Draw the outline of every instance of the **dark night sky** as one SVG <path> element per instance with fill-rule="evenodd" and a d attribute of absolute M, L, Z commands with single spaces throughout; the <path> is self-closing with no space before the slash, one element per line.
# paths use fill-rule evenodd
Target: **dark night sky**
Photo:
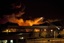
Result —
<path fill-rule="evenodd" d="M 37 0 L 39 1 L 29 0 L 22 0 L 22 1 L 25 5 L 26 6 L 25 13 L 22 17 L 26 19 L 30 18 L 30 17 L 34 18 L 38 17 L 51 18 L 56 18 L 63 19 L 64 17 L 64 2 L 62 1 L 45 1 Z M 3 6 L 4 6 L 4 5 L 3 4 Z"/>
<path fill-rule="evenodd" d="M 32 16 L 32 18 L 35 17 L 39 17 L 52 18 L 57 18 L 61 19 L 59 18 L 63 19 L 64 17 L 64 3 L 61 1 L 45 1 L 37 0 L 39 1 L 30 0 L 26 0 L 28 1 L 24 1 L 24 2 L 26 6 L 26 10 L 27 10 L 25 15 L 23 16 L 29 17 L 27 16 Z"/>

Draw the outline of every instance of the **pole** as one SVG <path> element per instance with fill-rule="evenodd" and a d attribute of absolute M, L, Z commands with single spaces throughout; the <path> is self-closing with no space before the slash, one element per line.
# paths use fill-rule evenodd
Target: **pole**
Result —
<path fill-rule="evenodd" d="M 54 32 L 54 39 L 55 37 L 55 30 Z"/>

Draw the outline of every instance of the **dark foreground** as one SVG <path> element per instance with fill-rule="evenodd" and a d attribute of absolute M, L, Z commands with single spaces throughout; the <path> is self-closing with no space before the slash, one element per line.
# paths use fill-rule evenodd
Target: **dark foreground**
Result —
<path fill-rule="evenodd" d="M 64 39 L 58 38 L 40 38 L 38 39 L 29 39 L 28 38 L 27 43 L 64 43 Z"/>

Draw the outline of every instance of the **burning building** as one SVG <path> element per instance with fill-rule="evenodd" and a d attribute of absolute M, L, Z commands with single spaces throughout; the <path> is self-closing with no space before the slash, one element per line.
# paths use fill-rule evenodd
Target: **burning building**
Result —
<path fill-rule="evenodd" d="M 1 32 L 4 32 L 5 33 L 17 32 L 18 31 L 19 32 L 19 31 L 24 31 L 24 29 L 23 30 L 22 29 L 21 30 L 19 29 L 20 28 L 20 26 L 33 26 L 33 25 L 38 25 L 43 23 L 42 21 L 43 21 L 43 17 L 40 17 L 40 18 L 36 18 L 32 20 L 25 20 L 21 17 L 25 12 L 24 11 L 25 10 L 25 7 L 23 3 L 22 4 L 20 0 L 15 0 L 15 1 L 8 1 L 8 2 L 7 1 L 3 1 L 4 3 L 1 4 L 6 5 L 6 6 L 2 6 L 0 7 L 0 11 L 1 13 L 0 14 L 1 14 L 1 17 L 0 17 L 0 27 L 1 29 L 0 30 L 1 30 Z M 26 29 L 27 33 L 30 29 Z M 12 24 L 12 27 L 9 27 Z M 17 24 L 17 27 L 14 26 Z M 21 17 L 20 19 L 17 18 Z M 19 27 L 19 28 L 16 28 Z M 3 35 L 1 34 L 1 35 Z M 1 25 L 2 24 L 2 25 Z M 15 24 L 15 25 L 14 25 Z M 15 27 L 15 28 L 14 27 Z M 18 29 L 18 30 L 17 30 Z"/>
<path fill-rule="evenodd" d="M 43 17 L 34 18 L 33 20 L 30 19 L 30 20 L 25 20 L 21 16 L 25 13 L 24 11 L 25 10 L 25 7 L 24 4 L 21 4 L 19 0 L 18 2 L 12 2 L 12 4 L 10 4 L 11 7 L 8 8 L 5 7 L 3 9 L 1 6 L 0 10 L 2 10 L 2 12 L 4 12 L 4 13 L 2 13 L 3 14 L 2 17 L 0 18 L 0 24 L 3 24 L 4 26 L 2 26 L 2 25 L 0 26 L 1 27 L 1 31 L 2 33 L 5 33 L 7 34 L 5 37 L 3 36 L 3 39 L 5 38 L 6 39 L 8 38 L 8 39 L 11 39 L 12 37 L 13 39 L 24 39 L 24 38 L 29 38 L 31 36 L 33 38 L 32 36 L 34 36 L 34 38 L 36 37 L 37 39 L 38 37 L 45 37 L 45 38 L 51 36 L 51 37 L 55 35 L 56 38 L 58 36 L 58 33 L 55 34 L 54 32 L 55 32 L 55 30 L 57 30 L 55 25 L 50 26 L 51 24 L 50 23 L 54 22 L 59 20 L 46 20 L 45 22 Z M 44 23 L 48 23 L 48 26 L 43 26 Z M 1 37 L 0 38 L 1 40 L 2 34 L 1 34 Z M 12 33 L 12 35 L 9 34 Z M 21 18 L 19 18 L 20 16 Z M 19 33 L 17 34 L 17 32 Z M 49 32 L 50 34 L 48 34 Z M 15 38 L 13 38 L 14 36 Z M 15 32 L 16 32 L 16 35 Z M 9 36 L 6 36 L 9 35 Z M 9 23 L 11 23 L 9 24 Z M 5 25 L 5 24 L 7 24 Z M 14 25 L 14 24 L 16 24 Z M 38 25 L 36 26 L 36 25 Z M 1 9 L 2 8 L 2 9 Z M 5 15 L 4 15 L 5 14 Z M 7 23 L 8 23 L 8 24 Z M 42 24 L 42 25 L 41 24 Z M 41 25 L 41 26 L 40 26 Z M 59 26 L 58 26 L 59 27 Z M 61 28 L 61 27 L 60 28 Z M 23 34 L 24 33 L 24 34 Z M 52 34 L 52 35 L 51 35 Z M 57 34 L 57 35 L 56 34 Z M 17 38 L 16 38 L 17 37 Z M 21 37 L 21 38 L 20 38 Z"/>

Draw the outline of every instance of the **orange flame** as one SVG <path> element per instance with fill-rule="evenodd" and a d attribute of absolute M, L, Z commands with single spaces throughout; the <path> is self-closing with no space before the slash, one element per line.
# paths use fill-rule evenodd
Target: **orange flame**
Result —
<path fill-rule="evenodd" d="M 29 26 L 38 25 L 43 23 L 42 20 L 43 22 L 43 17 L 37 18 L 33 20 L 28 20 L 24 21 L 21 17 L 21 19 L 17 19 L 16 17 L 19 17 L 25 13 L 26 12 L 23 12 L 25 8 L 25 5 L 24 8 L 20 11 L 18 13 L 14 13 L 10 15 L 5 15 L 2 17 L 6 18 L 7 22 L 6 20 L 5 23 L 8 22 L 16 23 L 20 26 Z M 12 9 L 17 9 L 22 7 L 21 3 L 19 6 L 17 6 L 14 4 L 12 4 Z M 6 32 L 15 32 L 17 30 L 11 29 L 7 29 L 3 31 Z M 13 30 L 14 30 L 15 31 L 13 31 Z"/>
<path fill-rule="evenodd" d="M 16 23 L 20 26 L 31 26 L 35 25 L 42 24 L 42 21 L 40 20 L 43 20 L 43 17 L 39 17 L 41 18 L 37 18 L 33 20 L 28 20 L 24 21 L 21 17 L 21 19 L 11 18 L 9 18 L 9 21 L 15 23 Z"/>
<path fill-rule="evenodd" d="M 28 20 L 24 21 L 21 17 L 21 19 L 17 19 L 14 17 L 10 18 L 8 18 L 8 21 L 11 22 L 16 23 L 20 26 L 30 26 L 42 24 L 43 22 L 42 23 L 43 17 L 37 18 L 33 20 Z M 7 29 L 2 32 L 15 32 L 17 31 L 14 29 Z M 13 30 L 14 31 L 12 31 L 12 30 Z M 28 33 L 28 30 L 27 31 Z"/>

